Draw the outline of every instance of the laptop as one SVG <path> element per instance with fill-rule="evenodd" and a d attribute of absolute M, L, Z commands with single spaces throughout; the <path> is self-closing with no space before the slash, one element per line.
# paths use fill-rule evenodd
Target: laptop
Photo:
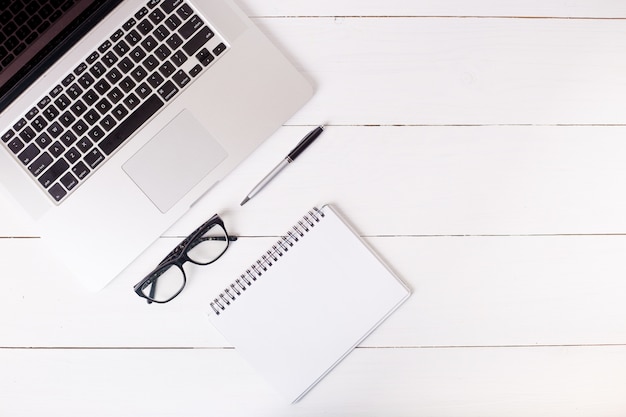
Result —
<path fill-rule="evenodd" d="M 88 289 L 99 290 L 119 274 L 214 185 L 223 178 L 312 97 L 312 86 L 231 0 L 0 0 L 0 184 L 36 221 L 44 241 Z"/>

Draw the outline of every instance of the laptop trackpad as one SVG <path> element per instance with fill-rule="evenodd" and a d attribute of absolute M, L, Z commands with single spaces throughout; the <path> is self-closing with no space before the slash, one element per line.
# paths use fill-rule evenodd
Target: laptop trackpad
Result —
<path fill-rule="evenodd" d="M 165 127 L 123 165 L 124 170 L 161 212 L 165 213 L 171 208 L 221 162 L 226 158 L 227 153 L 220 145 L 189 111 L 183 110 Z"/>

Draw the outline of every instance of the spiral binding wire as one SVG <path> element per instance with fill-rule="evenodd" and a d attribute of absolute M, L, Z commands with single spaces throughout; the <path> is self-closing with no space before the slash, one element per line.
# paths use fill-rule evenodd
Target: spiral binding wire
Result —
<path fill-rule="evenodd" d="M 324 217 L 324 213 L 316 207 L 315 207 L 304 216 L 283 236 L 268 250 L 247 269 L 232 283 L 219 294 L 210 304 L 212 309 L 216 315 L 220 315 L 223 310 L 240 296 L 260 277 L 292 247 L 312 229 Z"/>

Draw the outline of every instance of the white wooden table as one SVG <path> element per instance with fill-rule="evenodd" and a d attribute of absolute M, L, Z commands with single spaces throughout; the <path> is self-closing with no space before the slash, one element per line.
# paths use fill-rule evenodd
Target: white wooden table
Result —
<path fill-rule="evenodd" d="M 0 194 L 0 416 L 469 416 L 626 416 L 626 19 L 626 3 L 620 0 L 503 2 L 492 0 L 352 0 L 284 1 L 241 0 L 241 6 L 316 85 L 317 93 L 308 104 L 122 275 L 99 293 L 87 293 L 77 285 L 62 266 L 47 257 L 35 228 Z M 333 202 L 414 291 L 412 298 L 298 404 L 288 404 L 248 367 L 207 321 L 208 300 L 310 206 Z M 164 306 L 148 306 L 132 293 L 132 285 L 153 265 L 147 260 L 168 251 L 179 239 L 216 211 L 222 215 L 230 232 L 242 238 L 201 278 L 192 278 L 179 298 Z M 245 207 L 237 205 L 245 194 L 313 125 L 327 123 L 324 135 L 281 176 Z"/>

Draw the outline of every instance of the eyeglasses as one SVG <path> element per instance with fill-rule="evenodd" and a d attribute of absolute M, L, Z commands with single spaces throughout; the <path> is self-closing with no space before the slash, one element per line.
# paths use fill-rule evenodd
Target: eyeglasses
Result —
<path fill-rule="evenodd" d="M 199 265 L 207 265 L 213 263 L 223 255 L 229 246 L 229 242 L 238 238 L 229 236 L 220 217 L 215 214 L 186 238 L 164 258 L 154 270 L 134 286 L 134 291 L 141 297 L 147 299 L 148 303 L 154 302 L 159 303 L 167 303 L 177 296 L 183 290 L 187 279 L 183 266 L 187 261 Z"/>

